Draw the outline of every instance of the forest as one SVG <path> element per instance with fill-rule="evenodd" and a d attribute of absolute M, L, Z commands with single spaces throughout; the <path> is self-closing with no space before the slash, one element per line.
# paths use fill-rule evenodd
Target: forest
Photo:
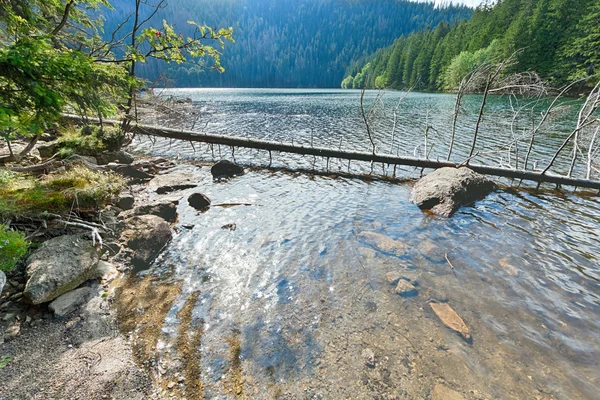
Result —
<path fill-rule="evenodd" d="M 168 79 L 173 86 L 187 87 L 337 87 L 351 63 L 370 54 L 379 48 L 391 45 L 395 38 L 444 22 L 448 24 L 471 17 L 472 9 L 461 5 L 455 6 L 436 7 L 431 3 L 419 3 L 402 0 L 367 1 L 363 0 L 180 0 L 171 2 L 159 11 L 150 22 L 154 25 L 160 25 L 162 20 L 166 20 L 179 31 L 189 34 L 192 27 L 188 25 L 188 19 L 207 26 L 233 27 L 235 44 L 230 44 L 221 50 L 221 63 L 227 72 L 222 74 L 207 70 L 198 65 L 149 62 L 140 69 L 141 76 L 153 82 L 160 76 Z M 132 2 L 127 0 L 113 0 L 112 4 L 116 10 L 106 14 L 105 35 L 108 39 L 113 31 L 131 12 Z"/>
<path fill-rule="evenodd" d="M 535 71 L 545 81 L 556 86 L 598 73 L 600 68 L 600 3 L 596 0 L 500 0 L 493 5 L 484 3 L 476 9 L 470 21 L 464 20 L 453 26 L 444 21 L 433 27 L 399 37 L 391 46 L 381 49 L 357 62 L 349 68 L 341 85 L 345 88 L 382 88 L 428 90 L 452 90 L 457 88 L 463 76 L 484 63 L 514 57 L 515 61 L 511 67 L 513 71 Z"/>

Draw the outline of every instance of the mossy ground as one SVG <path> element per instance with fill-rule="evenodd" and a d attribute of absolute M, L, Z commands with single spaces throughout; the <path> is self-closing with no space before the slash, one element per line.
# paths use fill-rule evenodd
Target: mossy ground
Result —
<path fill-rule="evenodd" d="M 120 149 L 124 142 L 125 136 L 119 128 L 111 127 L 102 127 L 85 126 L 81 128 L 77 128 L 70 126 L 62 129 L 56 142 L 59 155 L 63 158 L 76 154 L 92 156 L 97 155 L 105 151 L 115 151 Z"/>
<path fill-rule="evenodd" d="M 0 218 L 12 218 L 16 216 L 35 216 L 46 212 L 60 214 L 70 210 L 83 211 L 93 210 L 109 202 L 117 196 L 126 184 L 121 176 L 111 172 L 103 172 L 93 171 L 81 166 L 76 166 L 64 173 L 48 175 L 39 178 L 29 175 L 0 169 Z"/>

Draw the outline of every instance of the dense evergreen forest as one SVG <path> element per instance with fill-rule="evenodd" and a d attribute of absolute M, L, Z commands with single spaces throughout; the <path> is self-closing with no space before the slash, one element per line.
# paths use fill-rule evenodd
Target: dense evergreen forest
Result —
<path fill-rule="evenodd" d="M 427 29 L 400 37 L 393 44 L 354 64 L 349 68 L 341 86 L 345 88 L 393 88 L 400 89 L 412 87 L 421 90 L 443 90 L 456 88 L 462 76 L 484 62 L 505 59 L 516 53 L 516 63 L 511 67 L 515 71 L 535 71 L 545 80 L 557 86 L 573 80 L 600 72 L 600 0 L 500 0 L 493 5 L 485 4 L 477 8 L 470 20 L 461 22 L 452 27 L 447 22 L 442 22 L 432 29 Z"/>
<path fill-rule="evenodd" d="M 435 7 L 432 3 L 420 3 L 402 0 L 211 0 L 170 0 L 167 6 L 161 9 L 152 20 L 152 25 L 160 25 L 163 19 L 174 25 L 177 30 L 190 34 L 193 28 L 187 24 L 188 20 L 215 27 L 233 27 L 235 44 L 228 43 L 222 51 L 221 62 L 226 71 L 223 75 L 198 66 L 182 64 L 170 64 L 166 69 L 163 63 L 151 62 L 141 67 L 140 74 L 153 81 L 163 72 L 176 86 L 237 87 L 337 87 L 351 63 L 370 54 L 379 48 L 389 46 L 397 37 L 433 26 L 443 21 L 447 24 L 471 17 L 472 9 L 464 6 Z M 114 11 L 106 13 L 105 34 L 108 38 L 117 25 L 130 14 L 134 2 L 130 0 L 113 0 Z"/>

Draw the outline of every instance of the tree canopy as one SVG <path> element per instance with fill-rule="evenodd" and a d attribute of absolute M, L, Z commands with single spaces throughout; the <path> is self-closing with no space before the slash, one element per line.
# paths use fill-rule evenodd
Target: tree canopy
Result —
<path fill-rule="evenodd" d="M 107 0 L 7 0 L 0 3 L 0 136 L 9 141 L 18 135 L 36 135 L 51 126 L 67 110 L 84 114 L 91 113 L 102 117 L 113 115 L 131 101 L 134 91 L 142 85 L 135 73 L 135 64 L 153 59 L 175 63 L 192 62 L 208 57 L 216 69 L 222 70 L 219 49 L 207 44 L 210 40 L 222 47 L 225 40 L 232 40 L 232 29 L 213 29 L 190 22 L 194 26 L 193 36 L 183 36 L 164 20 L 159 27 L 146 26 L 148 20 L 139 17 L 146 2 L 136 0 L 135 30 L 116 29 L 108 40 L 102 37 L 104 15 L 110 15 L 112 7 Z M 163 6 L 161 1 L 157 6 L 149 7 L 151 13 Z M 124 28 L 126 20 L 119 27 Z"/>
<path fill-rule="evenodd" d="M 500 0 L 494 5 L 484 4 L 476 9 L 471 20 L 462 22 L 452 27 L 443 22 L 433 29 L 427 29 L 398 38 L 392 46 L 379 50 L 364 60 L 350 66 L 342 83 L 342 87 L 386 87 L 400 89 L 414 87 L 423 90 L 440 90 L 455 89 L 467 70 L 483 63 L 508 57 L 518 51 L 513 70 L 537 72 L 545 80 L 557 85 L 562 85 L 569 81 L 600 72 L 600 3 L 594 0 Z"/>
<path fill-rule="evenodd" d="M 431 3 L 402 0 L 270 0 L 171 0 L 169 6 L 158 11 L 152 21 L 165 19 L 190 36 L 191 27 L 186 24 L 190 17 L 207 26 L 233 26 L 236 36 L 236 45 L 224 48 L 222 63 L 227 70 L 227 74 L 207 74 L 206 70 L 186 63 L 169 65 L 165 70 L 164 66 L 151 62 L 140 68 L 140 75 L 152 81 L 162 74 L 171 80 L 174 85 L 188 87 L 337 87 L 350 63 L 370 54 L 378 48 L 390 45 L 396 37 L 437 24 L 441 21 L 452 22 L 471 17 L 472 9 L 462 6 L 436 7 Z M 116 12 L 107 16 L 106 35 L 131 13 L 132 0 L 113 0 Z"/>

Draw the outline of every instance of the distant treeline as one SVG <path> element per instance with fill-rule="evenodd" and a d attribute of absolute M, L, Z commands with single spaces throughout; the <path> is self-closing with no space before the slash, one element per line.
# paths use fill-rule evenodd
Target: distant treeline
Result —
<path fill-rule="evenodd" d="M 401 0 L 170 0 L 165 8 L 160 10 L 153 20 L 153 25 L 161 25 L 163 19 L 185 33 L 190 34 L 188 20 L 215 27 L 234 27 L 235 44 L 228 43 L 222 53 L 221 62 L 226 72 L 221 74 L 192 65 L 151 62 L 140 67 L 142 76 L 153 80 L 163 72 L 176 86 L 269 87 L 338 87 L 347 69 L 351 63 L 370 54 L 379 48 L 390 45 L 397 37 L 435 25 L 443 21 L 450 23 L 470 17 L 473 10 L 464 6 L 449 6 L 437 8 L 431 3 L 419 3 Z M 110 0 L 116 11 L 107 14 L 105 34 L 109 37 L 115 27 L 129 15 L 134 2 L 130 0 Z"/>
<path fill-rule="evenodd" d="M 401 37 L 391 45 L 356 63 L 349 68 L 341 86 L 345 88 L 392 88 L 398 89 L 415 88 L 421 90 L 444 90 L 456 88 L 462 77 L 480 64 L 508 58 L 518 50 L 515 63 L 509 72 L 526 71 L 535 71 L 545 80 L 557 86 L 573 80 L 600 72 L 600 0 L 500 0 L 494 5 L 483 5 L 477 8 L 470 20 L 460 22 L 453 27 L 443 21 L 433 29 L 427 29 Z"/>

